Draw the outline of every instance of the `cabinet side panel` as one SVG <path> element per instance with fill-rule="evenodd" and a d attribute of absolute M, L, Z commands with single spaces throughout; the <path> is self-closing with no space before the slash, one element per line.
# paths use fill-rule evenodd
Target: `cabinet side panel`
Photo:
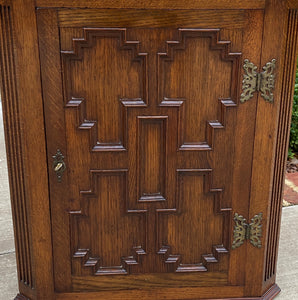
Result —
<path fill-rule="evenodd" d="M 267 0 L 266 4 L 262 45 L 261 63 L 259 69 L 262 70 L 265 65 L 273 59 L 276 59 L 275 79 L 275 86 L 273 91 L 274 97 L 274 102 L 272 103 L 264 100 L 260 93 L 258 95 L 254 149 L 249 214 L 248 218 L 251 219 L 259 213 L 263 213 L 262 230 L 263 234 L 261 240 L 262 244 L 261 248 L 257 249 L 250 243 L 247 248 L 247 257 L 254 258 L 247 261 L 246 270 L 246 285 L 245 292 L 246 296 L 261 296 L 263 293 L 263 284 L 267 241 L 266 238 L 270 228 L 269 221 L 270 207 L 273 185 L 276 145 L 278 137 L 278 125 L 280 113 L 280 103 L 284 101 L 281 97 L 283 84 L 283 71 L 286 40 L 285 34 L 286 30 L 288 12 L 285 1 L 275 0 Z"/>
<path fill-rule="evenodd" d="M 45 138 L 44 121 L 42 99 L 38 42 L 36 20 L 36 10 L 33 0 L 14 0 L 11 6 L 11 15 L 13 31 L 13 37 L 14 45 L 13 50 L 7 52 L 15 54 L 15 78 L 17 95 L 18 113 L 20 128 L 18 136 L 22 149 L 18 149 L 17 155 L 21 155 L 23 159 L 23 170 L 11 171 L 11 173 L 18 174 L 23 172 L 23 190 L 26 197 L 26 203 L 27 211 L 22 214 L 26 215 L 29 235 L 29 244 L 31 256 L 31 262 L 33 289 L 23 289 L 24 285 L 20 284 L 21 293 L 25 296 L 34 299 L 53 299 L 53 290 L 52 247 L 48 184 L 48 179 Z M 5 128 L 10 133 L 10 127 Z M 4 86 L 9 87 L 6 81 Z M 11 157 L 15 161 L 16 157 Z M 33 291 L 32 295 L 29 294 Z"/>
<path fill-rule="evenodd" d="M 18 100 L 18 96 L 16 87 L 15 64 L 13 53 L 13 39 L 10 7 L 4 6 L 0 6 L 0 48 L 1 54 L 0 58 L 1 76 L 1 90 L 3 105 L 6 145 L 10 184 L 11 202 L 13 214 L 15 238 L 15 242 L 19 281 L 29 287 L 33 288 L 31 255 L 29 245 L 29 234 L 27 218 L 26 200 L 23 173 L 22 148 L 20 130 L 20 126 Z"/>
<path fill-rule="evenodd" d="M 289 141 L 289 132 L 291 121 L 292 104 L 294 87 L 296 60 L 297 56 L 298 36 L 298 10 L 289 10 L 288 23 L 287 38 L 285 54 L 283 76 L 282 80 L 281 101 L 279 121 L 278 125 L 277 142 L 275 158 L 274 173 L 272 195 L 270 210 L 270 214 L 268 236 L 268 242 L 266 256 L 266 262 L 264 278 L 265 285 L 268 286 L 272 285 L 275 279 L 278 244 L 278 238 L 280 223 L 282 199 L 283 192 L 282 187 L 284 183 L 285 168 Z"/>

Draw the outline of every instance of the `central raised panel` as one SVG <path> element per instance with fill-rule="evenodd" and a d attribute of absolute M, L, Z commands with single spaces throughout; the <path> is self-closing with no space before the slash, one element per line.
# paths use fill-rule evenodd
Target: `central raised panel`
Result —
<path fill-rule="evenodd" d="M 139 116 L 138 119 L 138 160 L 138 178 L 139 182 L 138 186 L 139 190 L 139 201 L 161 201 L 165 200 L 165 193 L 166 161 L 166 139 L 167 117 L 161 116 Z"/>

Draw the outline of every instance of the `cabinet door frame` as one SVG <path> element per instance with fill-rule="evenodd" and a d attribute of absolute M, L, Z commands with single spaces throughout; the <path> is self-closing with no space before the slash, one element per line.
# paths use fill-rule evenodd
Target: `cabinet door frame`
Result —
<path fill-rule="evenodd" d="M 105 21 L 97 17 L 97 10 L 78 10 L 74 11 L 65 10 L 41 9 L 37 11 L 38 17 L 38 24 L 43 86 L 45 121 L 49 129 L 47 133 L 48 163 L 50 169 L 52 160 L 52 156 L 59 148 L 63 153 L 67 153 L 66 138 L 63 134 L 59 136 L 59 132 L 65 127 L 64 122 L 63 101 L 63 94 L 61 82 L 61 61 L 60 53 L 56 49 L 60 49 L 58 27 L 68 27 L 72 26 L 82 28 L 87 22 L 88 28 L 100 26 L 107 27 L 105 22 L 111 23 L 111 27 L 125 26 L 125 14 L 122 20 L 110 20 L 106 17 Z M 250 47 L 245 47 L 245 51 L 243 55 L 247 56 L 258 64 L 260 60 L 260 52 L 253 50 L 257 47 L 261 45 L 263 18 L 263 11 L 257 10 L 245 12 L 238 10 L 226 10 L 223 12 L 228 16 L 237 16 L 235 20 L 223 21 L 222 26 L 228 29 L 240 28 L 244 27 L 245 34 L 244 39 L 249 38 L 252 34 L 256 34 L 256 30 L 246 24 L 249 20 L 259 25 L 258 35 L 251 39 Z M 66 230 L 57 225 L 65 223 L 61 216 L 58 217 L 54 212 L 56 210 L 64 211 L 65 207 L 63 189 L 63 185 L 56 184 L 56 179 L 52 170 L 50 170 L 50 179 L 53 183 L 50 190 L 50 198 L 56 198 L 55 203 L 52 203 L 52 215 L 56 225 L 53 225 L 53 233 L 57 238 L 58 243 L 53 238 L 53 250 L 54 256 L 58 257 L 59 253 L 65 253 L 65 247 L 58 241 L 69 236 Z M 244 285 L 245 277 L 245 271 L 240 277 L 238 271 L 245 268 L 245 259 L 247 242 L 239 249 L 230 251 L 230 269 L 234 271 L 229 272 L 229 285 L 221 288 L 226 291 L 227 295 L 241 296 Z M 59 270 L 56 279 L 56 291 L 64 292 L 71 291 L 71 285 L 79 286 L 82 283 L 78 277 L 71 281 L 69 276 L 71 268 L 70 262 L 66 259 L 60 260 L 56 264 Z M 238 118 L 240 119 L 240 113 L 243 118 L 239 123 L 242 129 L 236 133 L 240 138 L 241 134 L 245 135 L 246 130 L 244 125 L 245 121 L 252 121 L 243 114 L 250 114 L 256 109 L 257 95 L 255 95 L 251 102 L 243 104 L 239 104 L 239 99 L 235 99 L 238 103 L 239 114 Z M 242 214 L 245 216 L 248 214 L 248 203 L 235 202 L 235 212 Z M 245 169 L 245 162 L 240 158 L 242 151 L 245 151 L 246 145 L 237 143 L 237 158 L 234 160 Z M 198 11 L 207 23 L 207 28 L 213 27 L 206 17 L 212 11 Z M 68 181 L 67 171 L 63 176 L 63 181 L 66 185 Z M 233 176 L 239 186 L 243 178 Z M 244 199 L 239 190 L 238 194 L 232 197 Z M 106 10 L 100 10 L 104 16 L 108 15 L 110 12 Z M 205 293 L 204 287 L 196 289 L 201 293 Z M 233 221 L 230 217 L 230 228 L 233 227 Z M 60 100 L 54 105 L 50 105 L 58 99 Z M 138 14 L 138 10 L 134 10 L 134 15 Z M 243 181 L 250 181 L 250 176 Z M 72 14 L 76 14 L 78 19 L 74 18 Z M 166 14 L 166 11 L 161 11 L 160 14 Z M 87 12 L 90 18 L 84 17 Z M 153 11 L 159 17 L 158 11 Z M 158 21 L 163 23 L 163 17 Z M 237 17 L 243 18 L 241 22 Z M 114 9 L 113 14 L 118 13 Z M 188 13 L 185 10 L 180 13 Z M 241 78 L 237 76 L 239 82 Z M 232 228 L 230 234 L 232 238 Z M 89 278 L 90 282 L 92 282 L 92 278 Z M 253 123 L 248 126 L 254 126 Z M 249 195 L 249 189 L 246 194 Z M 220 10 L 219 14 L 223 14 Z M 252 156 L 251 152 L 248 156 Z"/>

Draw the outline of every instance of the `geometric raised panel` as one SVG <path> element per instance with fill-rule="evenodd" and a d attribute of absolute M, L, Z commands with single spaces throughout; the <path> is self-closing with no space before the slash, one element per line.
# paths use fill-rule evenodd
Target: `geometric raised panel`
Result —
<path fill-rule="evenodd" d="M 222 255 L 228 253 L 227 246 L 229 243 L 229 234 L 227 234 L 225 229 L 229 224 L 230 220 L 231 208 L 224 208 L 221 203 L 222 189 L 212 187 L 212 169 L 179 169 L 177 172 L 177 185 L 176 206 L 175 211 L 165 216 L 160 215 L 158 220 L 160 236 L 158 241 L 160 249 L 159 253 L 165 255 L 165 260 L 169 266 L 169 270 L 177 272 L 194 272 L 210 270 L 223 270 L 227 268 L 226 263 L 228 261 L 222 259 Z M 171 253 L 179 253 L 178 256 Z"/>
<path fill-rule="evenodd" d="M 220 41 L 219 36 L 221 30 L 215 29 L 179 29 L 179 39 L 176 41 L 166 41 L 166 51 L 163 53 L 158 53 L 158 66 L 159 100 L 161 106 L 181 106 L 179 110 L 180 115 L 179 122 L 178 141 L 180 150 L 211 150 L 213 146 L 213 141 L 214 129 L 224 128 L 225 124 L 226 107 L 235 107 L 238 101 L 239 85 L 240 63 L 241 53 L 231 53 L 230 50 L 231 41 Z"/>
<path fill-rule="evenodd" d="M 165 53 L 153 51 L 157 55 L 156 68 L 157 89 L 147 76 L 149 54 L 139 52 L 140 42 L 126 41 L 126 29 L 84 29 L 84 38 L 73 40 L 73 51 L 66 51 L 62 53 L 63 60 L 66 108 L 71 108 L 70 113 L 76 112 L 76 119 L 71 119 L 70 124 L 76 123 L 78 130 L 88 130 L 92 151 L 127 151 L 124 155 L 132 158 L 133 165 L 126 165 L 124 169 L 109 169 L 103 170 L 90 166 L 90 191 L 80 191 L 80 210 L 71 210 L 72 271 L 73 275 L 105 275 L 150 272 L 197 272 L 209 270 L 227 270 L 227 260 L 221 257 L 228 252 L 229 237 L 225 230 L 229 225 L 230 208 L 221 208 L 222 189 L 212 189 L 211 169 L 177 169 L 175 164 L 178 159 L 177 147 L 183 150 L 210 150 L 213 146 L 213 137 L 214 129 L 224 127 L 227 107 L 236 106 L 237 87 L 231 78 L 238 73 L 240 53 L 230 53 L 230 42 L 219 41 L 219 30 L 201 30 L 179 29 L 180 41 L 167 41 Z M 225 98 L 216 95 L 218 89 L 214 86 L 214 92 L 207 93 L 205 100 L 197 103 L 196 93 L 203 84 L 210 84 L 210 78 L 206 82 L 188 83 L 183 81 L 184 68 L 190 68 L 190 72 L 200 72 L 199 80 L 209 65 L 205 61 L 194 64 L 199 51 L 212 60 L 212 65 L 217 63 L 219 71 L 228 71 L 219 88 L 230 97 Z M 110 96 L 107 101 L 113 106 L 107 107 L 105 101 L 101 102 L 101 92 L 90 81 L 92 76 L 100 81 L 101 61 L 95 60 L 98 55 L 107 64 L 111 52 L 120 65 L 119 70 L 127 74 L 122 76 L 123 86 L 128 86 L 132 78 L 124 77 L 134 73 L 136 89 L 117 91 L 117 87 L 111 90 L 111 84 L 102 82 L 97 86 L 105 88 Z M 120 133 L 120 142 L 116 143 L 111 139 L 104 142 L 99 139 L 104 136 L 100 120 L 111 136 Z M 106 113 L 109 120 L 119 121 L 121 131 L 116 134 L 105 119 L 101 112 Z M 87 77 L 88 69 L 83 69 L 91 66 L 89 59 L 94 51 L 94 69 Z M 187 136 L 193 136 L 203 141 L 187 143 Z M 131 129 L 135 127 L 134 137 L 128 134 L 128 123 Z M 215 103 L 209 111 L 207 102 L 215 99 Z M 166 96 L 179 95 L 180 92 L 188 96 L 183 98 Z M 149 96 L 159 97 L 148 104 Z M 107 46 L 109 55 L 100 51 Z M 173 74 L 181 75 L 181 80 L 177 81 Z M 162 45 L 164 38 L 155 44 Z M 156 104 L 152 105 L 157 99 L 163 99 Z M 106 74 L 107 80 L 113 75 Z M 219 79 L 220 75 L 214 75 L 215 79 Z"/>
<path fill-rule="evenodd" d="M 211 169 L 189 169 L 177 170 L 177 181 L 175 207 L 169 208 L 152 203 L 147 209 L 129 209 L 127 202 L 127 169 L 117 170 L 91 170 L 91 190 L 81 192 L 80 210 L 74 210 L 70 211 L 71 228 L 72 274 L 77 276 L 94 275 L 109 275 L 139 273 L 150 270 L 150 272 L 203 272 L 208 270 L 219 271 L 227 270 L 226 261 L 223 255 L 228 253 L 226 245 L 228 244 L 229 236 L 224 229 L 229 224 L 230 208 L 222 208 L 221 203 L 222 189 L 212 188 Z M 196 198 L 197 205 L 193 207 L 193 198 Z"/>
<path fill-rule="evenodd" d="M 166 195 L 165 197 L 166 176 L 166 163 L 167 155 L 166 150 L 167 120 L 167 116 L 138 116 L 138 125 L 137 129 L 138 135 L 138 174 L 137 178 L 139 182 L 138 187 L 139 202 L 165 201 Z M 150 178 L 150 181 L 147 179 Z"/>
<path fill-rule="evenodd" d="M 123 169 L 118 170 L 95 170 L 91 171 L 91 189 L 87 191 L 80 191 L 81 203 L 81 208 L 77 211 L 73 210 L 69 212 L 71 217 L 72 255 L 72 273 L 75 275 L 92 275 L 125 274 L 129 271 L 129 267 L 138 264 L 139 256 L 145 253 L 142 247 L 145 243 L 144 231 L 145 223 L 144 212 L 141 211 L 130 214 L 126 207 L 127 170 Z"/>
<path fill-rule="evenodd" d="M 146 107 L 147 97 L 147 53 L 139 53 L 139 41 L 126 41 L 126 28 L 113 29 L 84 28 L 84 38 L 73 38 L 73 51 L 61 51 L 63 64 L 64 101 L 66 102 L 66 107 L 79 109 L 78 114 L 78 122 L 77 127 L 82 130 L 87 129 L 92 131 L 91 135 L 91 147 L 93 151 L 118 151 L 125 150 L 127 142 L 127 132 L 126 107 Z M 82 110 L 81 106 L 82 102 L 84 106 Z"/>

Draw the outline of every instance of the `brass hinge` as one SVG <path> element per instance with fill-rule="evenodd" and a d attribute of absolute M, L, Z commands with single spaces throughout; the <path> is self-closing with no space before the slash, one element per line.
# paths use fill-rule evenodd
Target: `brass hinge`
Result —
<path fill-rule="evenodd" d="M 243 103 L 253 97 L 253 93 L 257 91 L 261 91 L 261 96 L 267 101 L 272 103 L 274 100 L 273 92 L 275 81 L 275 76 L 273 72 L 275 68 L 276 60 L 272 58 L 272 61 L 267 63 L 263 68 L 263 72 L 259 73 L 257 71 L 257 67 L 251 62 L 245 58 L 243 67 L 245 71 L 245 73 L 243 76 L 242 86 L 243 92 L 241 95 L 240 100 Z"/>
<path fill-rule="evenodd" d="M 245 239 L 249 240 L 252 245 L 258 248 L 261 248 L 262 244 L 261 245 L 262 227 L 261 223 L 262 221 L 262 212 L 257 215 L 256 215 L 251 219 L 251 223 L 249 224 L 246 223 L 246 219 L 242 216 L 236 213 L 235 214 L 234 219 L 235 223 L 234 228 L 234 237 L 232 245 L 232 249 L 235 249 L 239 247 L 244 243 Z"/>

